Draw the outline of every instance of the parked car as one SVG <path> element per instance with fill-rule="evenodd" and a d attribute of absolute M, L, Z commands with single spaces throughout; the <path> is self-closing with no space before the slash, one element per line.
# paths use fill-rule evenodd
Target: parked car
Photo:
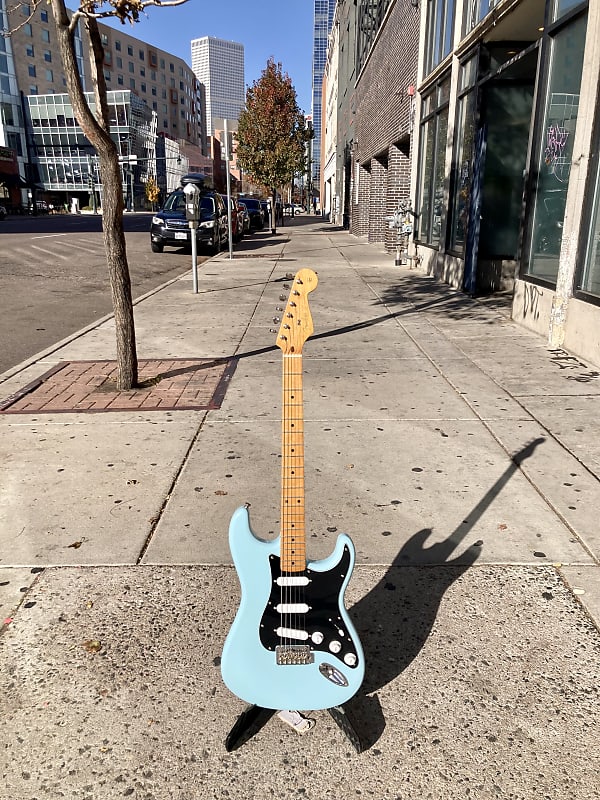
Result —
<path fill-rule="evenodd" d="M 237 201 L 234 197 L 230 197 L 231 207 L 231 217 L 232 239 L 233 243 L 239 242 L 242 238 L 244 234 L 239 215 L 239 210 Z M 227 208 L 227 195 L 221 195 L 225 208 Z"/>
<path fill-rule="evenodd" d="M 284 205 L 283 212 L 285 215 L 294 216 L 305 212 L 305 208 L 299 204 L 295 204 L 287 203 Z"/>
<path fill-rule="evenodd" d="M 162 209 L 152 217 L 151 228 L 151 248 L 154 253 L 162 252 L 165 246 L 181 247 L 191 243 L 191 230 L 186 218 L 184 189 L 177 189 L 168 196 Z M 221 195 L 213 191 L 201 190 L 199 209 L 199 220 L 196 235 L 198 246 L 207 248 L 211 253 L 216 254 L 227 245 L 228 237 L 227 209 Z"/>
<path fill-rule="evenodd" d="M 247 208 L 250 219 L 251 228 L 261 230 L 264 228 L 264 216 L 262 207 L 260 201 L 257 199 L 244 197 L 243 201 Z"/>
<path fill-rule="evenodd" d="M 263 215 L 264 223 L 267 224 L 269 223 L 270 215 L 270 207 L 271 203 L 266 200 L 261 200 L 260 203 L 263 211 Z"/>
<path fill-rule="evenodd" d="M 5 219 L 7 215 L 7 211 L 5 207 L 1 205 L 0 206 L 0 220 L 4 220 Z"/>
<path fill-rule="evenodd" d="M 238 206 L 241 223 L 241 228 L 244 234 L 250 232 L 251 228 L 250 222 L 250 218 L 247 207 L 243 201 L 238 201 Z"/>

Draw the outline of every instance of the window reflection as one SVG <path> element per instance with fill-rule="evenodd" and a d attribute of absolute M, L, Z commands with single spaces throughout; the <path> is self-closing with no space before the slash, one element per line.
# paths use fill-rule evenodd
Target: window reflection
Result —
<path fill-rule="evenodd" d="M 554 35 L 552 43 L 549 82 L 543 121 L 541 127 L 542 135 L 538 146 L 537 169 L 533 214 L 530 224 L 530 240 L 528 274 L 552 283 L 556 282 L 558 271 L 566 199 L 571 167 L 574 134 L 577 120 L 587 16 L 582 15 Z"/>
<path fill-rule="evenodd" d="M 418 199 L 418 240 L 438 247 L 441 236 L 441 224 L 444 206 L 445 164 L 448 124 L 448 100 L 449 78 L 444 78 L 423 102 L 423 110 L 430 113 L 422 119 L 420 136 L 421 148 L 419 163 L 420 169 Z"/>

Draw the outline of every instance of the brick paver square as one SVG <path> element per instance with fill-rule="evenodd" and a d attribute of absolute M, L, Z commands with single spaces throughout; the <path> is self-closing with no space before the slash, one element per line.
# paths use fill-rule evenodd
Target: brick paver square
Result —
<path fill-rule="evenodd" d="M 83 361 L 61 362 L 38 379 L 11 396 L 0 402 L 0 413 L 59 413 L 74 412 L 180 410 L 207 410 L 220 408 L 228 385 L 237 364 L 236 359 L 158 359 L 140 361 L 138 367 L 139 387 L 133 390 L 119 391 L 116 387 L 117 364 L 113 361 Z"/>

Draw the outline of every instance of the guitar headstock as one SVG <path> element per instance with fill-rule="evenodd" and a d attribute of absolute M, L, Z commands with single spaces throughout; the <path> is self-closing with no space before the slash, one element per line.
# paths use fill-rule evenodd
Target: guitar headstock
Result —
<path fill-rule="evenodd" d="M 312 334 L 314 329 L 308 302 L 308 294 L 316 288 L 318 281 L 316 273 L 310 269 L 306 268 L 300 270 L 294 277 L 287 304 L 283 310 L 281 325 L 278 332 L 276 344 L 285 355 L 302 353 L 303 344 Z"/>

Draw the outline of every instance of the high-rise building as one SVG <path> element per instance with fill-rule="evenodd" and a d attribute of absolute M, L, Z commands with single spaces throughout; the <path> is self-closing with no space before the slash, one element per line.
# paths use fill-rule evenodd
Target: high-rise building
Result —
<path fill-rule="evenodd" d="M 244 52 L 244 46 L 238 43 L 208 36 L 192 40 L 191 45 L 192 68 L 199 82 L 204 85 L 206 93 L 206 123 L 208 136 L 213 135 L 215 130 L 215 119 L 237 120 L 245 103 Z"/>
<path fill-rule="evenodd" d="M 314 136 L 312 143 L 312 169 L 313 185 L 317 188 L 320 182 L 322 95 L 322 85 L 328 49 L 328 37 L 332 27 L 336 4 L 336 0 L 315 0 L 314 7 L 313 56 L 312 81 L 312 113 Z"/>

